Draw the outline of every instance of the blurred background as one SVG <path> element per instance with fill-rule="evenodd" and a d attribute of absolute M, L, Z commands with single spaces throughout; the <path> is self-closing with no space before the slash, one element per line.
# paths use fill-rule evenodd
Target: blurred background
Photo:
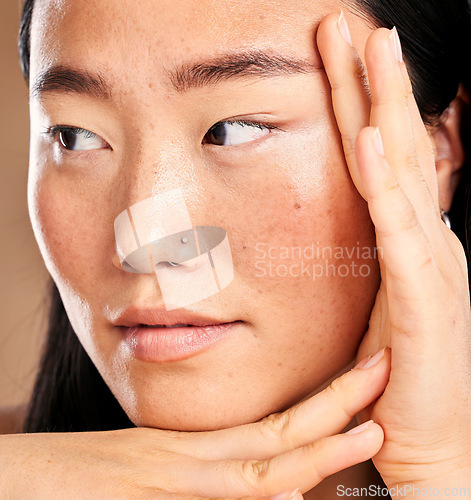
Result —
<path fill-rule="evenodd" d="M 19 404 L 26 401 L 31 389 L 43 339 L 46 316 L 46 292 L 47 274 L 34 238 L 27 211 L 27 174 L 29 139 L 28 94 L 18 63 L 17 48 L 17 35 L 22 0 L 0 0 L 2 14 L 0 18 L 0 173 L 0 316 L 1 320 L 0 333 L 0 407 Z"/>

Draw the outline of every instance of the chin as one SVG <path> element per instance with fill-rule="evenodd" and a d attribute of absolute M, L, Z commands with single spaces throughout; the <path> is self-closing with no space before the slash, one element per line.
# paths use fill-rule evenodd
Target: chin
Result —
<path fill-rule="evenodd" d="M 228 428 L 256 422 L 271 414 L 285 409 L 273 404 L 271 407 L 256 408 L 252 405 L 234 403 L 228 406 L 214 405 L 209 406 L 205 405 L 198 409 L 193 405 L 182 405 L 178 408 L 172 409 L 172 411 L 164 405 L 156 405 L 152 408 L 147 408 L 139 410 L 135 409 L 127 413 L 131 421 L 138 427 L 148 427 L 167 430 L 184 431 L 210 431 Z"/>

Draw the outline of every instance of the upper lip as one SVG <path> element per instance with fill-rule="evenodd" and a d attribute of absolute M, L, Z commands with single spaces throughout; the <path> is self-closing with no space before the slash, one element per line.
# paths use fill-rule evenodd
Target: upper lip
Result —
<path fill-rule="evenodd" d="M 140 308 L 136 306 L 131 306 L 118 316 L 115 322 L 115 326 L 133 327 L 141 325 L 160 325 L 171 326 L 177 324 L 188 324 L 196 326 L 205 326 L 226 323 L 231 321 L 220 320 L 216 318 L 204 316 L 190 311 L 168 311 L 164 308 Z"/>

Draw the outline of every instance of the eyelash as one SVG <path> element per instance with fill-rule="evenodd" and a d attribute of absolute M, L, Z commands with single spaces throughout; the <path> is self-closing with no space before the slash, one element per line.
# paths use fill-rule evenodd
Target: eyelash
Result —
<path fill-rule="evenodd" d="M 46 127 L 43 133 L 49 135 L 53 138 L 57 140 L 59 134 L 72 131 L 78 134 L 84 133 L 85 138 L 90 138 L 95 134 L 89 130 L 78 127 L 62 125 L 56 125 L 52 126 Z M 214 128 L 222 124 L 228 123 L 233 124 L 258 128 L 261 130 L 265 128 L 269 130 L 277 130 L 284 131 L 280 128 L 272 124 L 261 122 L 246 120 L 223 120 L 214 124 L 206 133 L 204 137 Z"/>
<path fill-rule="evenodd" d="M 222 120 L 213 125 L 209 130 L 219 125 L 224 123 L 237 124 L 243 126 L 248 126 L 255 127 L 261 129 L 266 128 L 271 130 L 272 129 L 277 129 L 281 130 L 280 128 L 272 124 L 247 120 Z"/>
<path fill-rule="evenodd" d="M 69 126 L 56 125 L 54 126 L 46 127 L 45 131 L 42 133 L 50 135 L 55 138 L 56 138 L 59 133 L 69 131 L 73 131 L 77 133 L 85 133 L 85 138 L 90 138 L 95 134 L 89 130 L 77 127 Z"/>
<path fill-rule="evenodd" d="M 211 126 L 206 133 L 203 138 L 202 144 L 205 145 L 219 147 L 231 147 L 228 145 L 223 146 L 221 145 L 215 145 L 208 140 L 205 138 L 212 133 L 211 132 L 219 126 L 226 124 L 237 125 L 244 127 L 258 128 L 260 130 L 268 129 L 269 130 L 282 130 L 282 129 L 272 124 L 263 122 L 246 120 L 229 119 L 220 121 Z M 256 141 L 249 141 L 248 143 L 244 144 L 235 145 L 234 147 L 242 147 Z"/>

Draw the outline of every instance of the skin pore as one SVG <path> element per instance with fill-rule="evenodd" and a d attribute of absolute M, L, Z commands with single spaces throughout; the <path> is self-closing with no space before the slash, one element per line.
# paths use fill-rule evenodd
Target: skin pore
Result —
<path fill-rule="evenodd" d="M 177 430 L 213 430 L 252 422 L 288 407 L 316 390 L 353 360 L 364 332 L 378 286 L 379 272 L 374 258 L 356 259 L 356 273 L 326 276 L 326 256 L 303 257 L 284 248 L 343 248 L 344 259 L 329 259 L 338 270 L 340 264 L 352 265 L 346 250 L 374 248 L 374 233 L 366 204 L 355 189 L 348 172 L 330 100 L 330 87 L 315 45 L 315 26 L 327 13 L 340 10 L 339 2 L 242 2 L 221 4 L 211 1 L 192 2 L 70 1 L 39 0 L 35 7 L 32 28 L 31 77 L 31 156 L 28 195 L 33 227 L 48 269 L 58 286 L 69 317 L 79 339 L 127 414 L 136 425 Z M 123 347 L 116 317 L 130 306 L 156 307 L 163 301 L 154 276 L 126 274 L 119 266 L 112 223 L 119 212 L 158 191 L 164 192 L 179 187 L 183 189 L 194 225 L 218 225 L 228 232 L 236 275 L 229 288 L 189 308 L 223 321 L 244 321 L 236 333 L 201 354 L 175 363 L 151 364 L 131 358 Z M 275 69 L 272 74 L 232 77 L 181 88 L 171 77 L 196 64 L 220 64 L 222 56 L 235 65 L 236 57 L 262 51 L 280 64 L 281 58 L 303 62 L 302 70 Z M 232 147 L 206 143 L 207 132 L 218 122 L 235 119 L 277 126 L 253 141 Z M 62 89 L 37 82 L 53 67 L 79 70 L 100 80 L 107 88 L 106 96 Z M 82 128 L 101 138 L 80 138 L 97 149 L 70 152 L 61 147 L 59 137 L 44 131 L 57 125 Z M 370 30 L 364 21 L 345 12 L 360 59 Z M 302 275 L 300 266 L 284 276 L 284 266 L 300 265 L 303 258 L 312 275 Z M 313 279 L 312 264 L 322 265 L 324 275 Z M 363 277 L 358 274 L 360 264 L 369 270 Z"/>

